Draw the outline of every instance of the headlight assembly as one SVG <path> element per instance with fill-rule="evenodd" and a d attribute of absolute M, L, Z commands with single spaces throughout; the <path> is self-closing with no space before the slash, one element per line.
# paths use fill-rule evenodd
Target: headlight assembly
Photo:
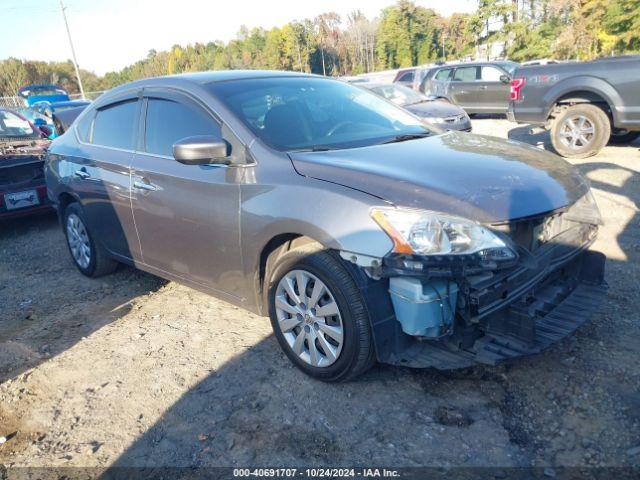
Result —
<path fill-rule="evenodd" d="M 495 261 L 507 261 L 517 259 L 517 254 L 502 239 L 488 229 L 473 221 L 429 211 L 405 208 L 378 207 L 371 209 L 371 216 L 389 236 L 393 240 L 395 253 L 424 256 L 444 256 L 479 255 L 482 260 Z"/>

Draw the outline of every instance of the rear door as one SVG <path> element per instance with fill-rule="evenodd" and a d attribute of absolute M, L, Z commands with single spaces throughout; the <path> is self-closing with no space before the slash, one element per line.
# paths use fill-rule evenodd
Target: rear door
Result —
<path fill-rule="evenodd" d="M 145 89 L 144 112 L 144 123 L 141 128 L 140 150 L 134 158 L 132 172 L 132 209 L 141 244 L 144 263 L 152 268 L 221 292 L 232 293 L 238 290 L 235 280 L 241 273 L 239 234 L 239 186 L 236 180 L 235 167 L 224 165 L 187 165 L 177 162 L 172 156 L 172 144 L 188 136 L 219 134 L 226 138 L 231 135 L 210 111 L 190 96 L 166 91 Z"/>
<path fill-rule="evenodd" d="M 451 101 L 465 109 L 469 109 L 473 110 L 476 107 L 478 99 L 477 92 L 477 75 L 478 67 L 474 66 L 464 66 L 456 68 L 449 83 L 449 97 Z"/>
<path fill-rule="evenodd" d="M 71 188 L 79 197 L 90 229 L 109 252 L 124 259 L 139 259 L 140 247 L 133 221 L 130 202 L 130 168 L 134 153 L 135 134 L 138 124 L 141 102 L 138 98 L 137 93 L 133 92 L 95 110 L 89 113 L 78 126 L 77 133 L 83 149 L 78 157 L 67 157 L 69 174 L 73 178 Z"/>
<path fill-rule="evenodd" d="M 499 79 L 503 75 L 508 75 L 507 72 L 493 65 L 484 65 L 480 67 L 480 77 L 477 83 L 478 91 L 477 100 L 478 108 L 483 108 L 490 112 L 501 112 L 507 110 L 509 101 L 509 93 L 510 87 L 509 83 L 504 83 Z"/>

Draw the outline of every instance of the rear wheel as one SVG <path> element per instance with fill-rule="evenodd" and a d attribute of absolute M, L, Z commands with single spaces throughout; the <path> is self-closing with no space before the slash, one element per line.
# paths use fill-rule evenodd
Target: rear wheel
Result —
<path fill-rule="evenodd" d="M 606 145 L 609 140 L 611 129 L 610 121 L 606 113 L 600 108 L 591 104 L 577 104 L 563 109 L 553 120 L 551 127 L 551 140 L 553 147 L 557 153 L 566 158 L 585 158 L 595 155 Z"/>
<path fill-rule="evenodd" d="M 102 245 L 96 242 L 87 226 L 83 210 L 78 203 L 71 203 L 66 208 L 64 214 L 64 231 L 70 253 L 74 263 L 80 272 L 89 277 L 98 277 L 113 272 L 117 267 L 118 263 L 107 255 L 106 251 Z"/>
<path fill-rule="evenodd" d="M 625 144 L 630 143 L 637 139 L 640 135 L 640 131 L 629 131 L 622 129 L 614 129 L 611 134 L 609 141 L 610 144 Z"/>
<path fill-rule="evenodd" d="M 274 266 L 269 285 L 269 312 L 273 330 L 280 345 L 289 359 L 301 370 L 314 378 L 332 382 L 350 380 L 361 374 L 373 365 L 375 358 L 367 310 L 363 296 L 339 257 L 328 251 L 316 251 L 301 247 L 285 253 Z"/>

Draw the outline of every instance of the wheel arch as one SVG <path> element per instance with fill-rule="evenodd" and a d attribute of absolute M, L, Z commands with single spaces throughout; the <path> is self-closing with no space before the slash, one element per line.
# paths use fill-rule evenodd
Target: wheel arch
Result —
<path fill-rule="evenodd" d="M 259 309 L 262 314 L 268 313 L 268 303 L 265 286 L 268 266 L 284 253 L 292 249 L 305 245 L 316 244 L 319 249 L 330 248 L 311 236 L 298 233 L 289 232 L 275 235 L 263 246 L 258 257 L 255 270 L 256 274 L 254 280 L 257 304 Z"/>
<path fill-rule="evenodd" d="M 64 212 L 68 205 L 72 203 L 80 203 L 79 198 L 75 194 L 65 190 L 57 194 L 56 201 L 57 207 L 56 209 L 60 220 L 62 223 Z"/>
<path fill-rule="evenodd" d="M 579 103 L 589 103 L 601 106 L 616 124 L 618 113 L 615 106 L 621 104 L 622 100 L 616 90 L 606 81 L 595 77 L 587 76 L 579 76 L 570 78 L 557 84 L 546 93 L 544 97 L 544 103 L 546 106 L 547 118 L 553 117 L 554 109 L 559 105 L 567 105 Z"/>

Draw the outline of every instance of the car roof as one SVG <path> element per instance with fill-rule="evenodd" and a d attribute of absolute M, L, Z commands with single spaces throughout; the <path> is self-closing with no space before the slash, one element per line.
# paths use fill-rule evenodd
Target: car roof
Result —
<path fill-rule="evenodd" d="M 287 71 L 261 70 L 222 70 L 218 71 L 191 72 L 172 75 L 152 77 L 126 83 L 118 86 L 112 89 L 105 94 L 109 97 L 123 91 L 129 90 L 133 88 L 154 87 L 163 87 L 197 85 L 201 86 L 213 83 L 239 80 L 265 78 L 284 78 L 288 77 L 309 78 L 324 78 L 336 80 L 338 78 L 330 77 L 324 77 L 319 75 Z"/>
<path fill-rule="evenodd" d="M 517 63 L 509 60 L 497 60 L 495 61 L 489 61 L 467 62 L 463 62 L 447 64 L 434 67 L 432 68 L 437 69 L 441 69 L 463 67 L 470 67 L 488 65 L 500 65 L 506 63 Z"/>
<path fill-rule="evenodd" d="M 322 77 L 318 75 L 287 71 L 259 70 L 222 70 L 218 71 L 212 71 L 194 72 L 155 77 L 131 82 L 126 85 L 153 83 L 166 81 L 168 83 L 175 81 L 199 84 L 203 85 L 205 84 L 238 80 L 264 78 L 297 77 Z"/>

